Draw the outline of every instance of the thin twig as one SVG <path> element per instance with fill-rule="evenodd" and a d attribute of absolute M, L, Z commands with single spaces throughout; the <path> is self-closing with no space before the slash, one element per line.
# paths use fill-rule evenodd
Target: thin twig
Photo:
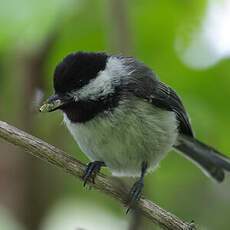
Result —
<path fill-rule="evenodd" d="M 84 172 L 85 165 L 63 151 L 58 149 L 51 145 L 43 141 L 12 126 L 4 122 L 0 121 L 0 137 L 15 145 L 19 146 L 31 154 L 62 169 L 76 177 L 81 178 Z M 141 198 L 137 206 L 141 213 L 153 222 L 165 229 L 178 230 L 187 230 L 196 229 L 193 223 L 191 224 L 181 220 L 174 215 L 164 210 L 152 202 L 146 199 Z M 127 192 L 122 188 L 117 185 L 116 181 L 102 174 L 98 174 L 95 181 L 95 184 L 91 184 L 91 186 L 102 192 L 107 194 L 125 204 L 127 196 Z"/>

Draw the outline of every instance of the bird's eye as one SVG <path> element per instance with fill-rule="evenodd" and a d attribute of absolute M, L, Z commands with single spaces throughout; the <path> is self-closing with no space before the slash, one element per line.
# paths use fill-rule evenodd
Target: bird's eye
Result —
<path fill-rule="evenodd" d="M 84 84 L 84 82 L 81 78 L 78 82 L 78 84 L 79 88 L 83 86 Z"/>

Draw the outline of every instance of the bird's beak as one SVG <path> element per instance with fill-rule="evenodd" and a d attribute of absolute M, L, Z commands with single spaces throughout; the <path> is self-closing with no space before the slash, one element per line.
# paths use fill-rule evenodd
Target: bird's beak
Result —
<path fill-rule="evenodd" d="M 70 102 L 70 100 L 65 98 L 61 98 L 61 97 L 55 94 L 55 95 L 50 96 L 43 104 L 40 108 L 39 111 L 42 112 L 50 112 L 54 111 L 58 109 L 62 106 Z"/>

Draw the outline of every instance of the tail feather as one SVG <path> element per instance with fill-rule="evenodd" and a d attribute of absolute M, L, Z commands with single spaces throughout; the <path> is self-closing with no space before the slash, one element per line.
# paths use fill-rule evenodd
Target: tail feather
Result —
<path fill-rule="evenodd" d="M 230 171 L 230 158 L 227 157 L 222 154 L 213 148 L 199 141 L 194 138 L 182 135 L 179 138 L 178 145 L 175 146 L 176 149 L 180 151 L 200 166 L 209 175 L 215 179 L 219 182 L 223 182 L 225 175 L 225 171 Z"/>

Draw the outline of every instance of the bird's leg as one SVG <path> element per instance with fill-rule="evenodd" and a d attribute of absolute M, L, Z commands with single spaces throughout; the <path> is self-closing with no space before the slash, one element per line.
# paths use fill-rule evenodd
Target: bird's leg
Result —
<path fill-rule="evenodd" d="M 141 196 L 144 185 L 144 177 L 148 167 L 148 165 L 146 161 L 143 161 L 141 167 L 141 175 L 139 179 L 139 180 L 136 181 L 132 187 L 129 194 L 128 204 L 128 208 L 126 212 L 127 213 L 128 213 L 130 209 L 136 205 L 137 201 L 139 201 L 139 200 Z"/>
<path fill-rule="evenodd" d="M 84 182 L 84 187 L 90 179 L 91 179 L 94 184 L 95 180 L 94 182 L 96 175 L 100 170 L 102 166 L 105 166 L 105 163 L 102 161 L 95 161 L 88 163 L 83 176 L 82 178 Z"/>

